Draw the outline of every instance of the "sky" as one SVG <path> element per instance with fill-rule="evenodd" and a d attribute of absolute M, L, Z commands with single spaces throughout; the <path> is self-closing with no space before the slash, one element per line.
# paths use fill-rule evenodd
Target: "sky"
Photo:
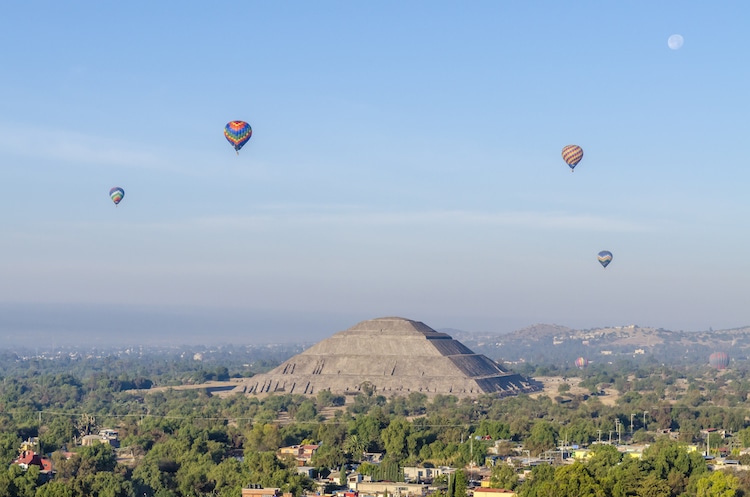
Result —
<path fill-rule="evenodd" d="M 750 325 L 748 300 L 750 220 L 747 132 L 750 107 L 746 1 L 706 2 L 317 1 L 213 3 L 200 1 L 134 2 L 11 2 L 0 17 L 0 212 L 0 339 L 74 341 L 259 342 L 318 340 L 370 318 L 398 315 L 441 328 L 504 333 L 540 322 L 585 328 L 634 324 L 678 330 L 724 329 Z M 229 120 L 245 120 L 254 128 L 251 139 L 237 155 L 222 134 Z M 561 158 L 562 146 L 580 144 L 585 156 L 573 173 Z M 107 194 L 116 185 L 126 192 L 117 208 Z M 605 270 L 595 257 L 603 249 L 615 254 Z M 666 42 L 671 35 L 682 34 L 685 45 L 674 51 Z"/>

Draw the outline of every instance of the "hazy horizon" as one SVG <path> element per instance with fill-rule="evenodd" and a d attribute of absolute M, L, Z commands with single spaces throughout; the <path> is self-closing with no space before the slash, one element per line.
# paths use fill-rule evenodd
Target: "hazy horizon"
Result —
<path fill-rule="evenodd" d="M 33 347 L 36 342 L 45 346 L 168 345 L 234 345 L 288 343 L 314 343 L 353 326 L 361 321 L 387 316 L 358 316 L 351 313 L 327 313 L 270 311 L 246 309 L 220 309 L 136 306 L 80 305 L 18 305 L 0 304 L 0 348 L 11 346 Z M 542 324 L 565 326 L 574 329 L 587 329 L 593 326 L 578 326 L 567 323 L 510 321 L 453 318 L 421 319 L 417 316 L 399 315 L 399 317 L 421 321 L 436 330 L 455 330 L 463 332 L 508 334 L 530 326 Z M 643 327 L 659 327 L 648 323 L 619 323 L 611 322 L 592 327 L 637 325 Z M 681 331 L 709 331 L 705 329 L 687 329 Z"/>

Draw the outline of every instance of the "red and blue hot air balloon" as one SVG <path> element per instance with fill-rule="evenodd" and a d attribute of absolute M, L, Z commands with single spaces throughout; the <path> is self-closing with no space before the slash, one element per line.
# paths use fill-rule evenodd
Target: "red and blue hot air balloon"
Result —
<path fill-rule="evenodd" d="M 109 193 L 110 197 L 116 206 L 121 202 L 124 196 L 124 191 L 122 188 L 118 187 L 114 187 L 110 189 Z"/>
<path fill-rule="evenodd" d="M 240 149 L 248 142 L 252 135 L 252 128 L 247 122 L 241 121 L 231 121 L 225 125 L 224 133 L 225 137 L 234 148 L 238 154 Z"/>
<path fill-rule="evenodd" d="M 713 352 L 709 357 L 709 365 L 714 368 L 718 370 L 723 370 L 727 368 L 729 364 L 729 355 L 725 352 Z"/>

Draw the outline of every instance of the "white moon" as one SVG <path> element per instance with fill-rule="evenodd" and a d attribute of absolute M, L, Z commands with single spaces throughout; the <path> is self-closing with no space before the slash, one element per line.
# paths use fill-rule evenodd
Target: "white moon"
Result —
<path fill-rule="evenodd" d="M 668 39 L 668 44 L 669 48 L 673 50 L 677 50 L 681 48 L 682 47 L 684 43 L 684 39 L 681 35 L 677 34 L 673 34 L 675 35 L 671 35 Z"/>

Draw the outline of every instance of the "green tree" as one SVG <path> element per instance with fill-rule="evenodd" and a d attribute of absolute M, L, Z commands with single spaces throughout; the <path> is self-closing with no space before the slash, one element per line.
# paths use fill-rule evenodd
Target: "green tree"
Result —
<path fill-rule="evenodd" d="M 450 497 L 467 497 L 468 479 L 466 474 L 463 470 L 459 469 L 455 471 L 453 481 L 453 491 Z"/>
<path fill-rule="evenodd" d="M 295 416 L 295 420 L 299 422 L 305 422 L 312 421 L 316 420 L 318 414 L 314 403 L 310 400 L 304 400 L 297 409 Z"/>
<path fill-rule="evenodd" d="M 44 453 L 48 453 L 53 452 L 67 445 L 72 443 L 75 435 L 75 427 L 71 419 L 67 417 L 58 416 L 51 419 L 50 423 L 40 431 L 40 440 Z"/>
<path fill-rule="evenodd" d="M 365 451 L 376 450 L 379 448 L 381 441 L 380 437 L 382 429 L 386 426 L 386 420 L 384 416 L 380 416 L 376 411 L 363 415 L 359 415 L 349 423 L 348 428 L 349 434 L 356 434 L 362 440 L 365 445 Z"/>
<path fill-rule="evenodd" d="M 83 495 L 90 497 L 134 497 L 134 494 L 131 482 L 125 480 L 124 476 L 116 473 L 108 472 L 100 472 L 95 474 L 85 477 L 85 485 L 86 491 Z"/>
<path fill-rule="evenodd" d="M 316 466 L 330 469 L 334 469 L 342 465 L 346 461 L 346 457 L 339 444 L 334 445 L 328 444 L 323 444 L 316 451 L 312 459 L 312 464 Z"/>
<path fill-rule="evenodd" d="M 70 485 L 66 481 L 58 480 L 53 480 L 39 487 L 36 492 L 35 497 L 78 497 L 78 495 Z M 2 495 L 7 495 L 9 494 L 2 493 Z"/>
<path fill-rule="evenodd" d="M 736 476 L 719 471 L 712 471 L 698 479 L 696 497 L 735 497 L 740 482 Z"/>
<path fill-rule="evenodd" d="M 17 457 L 21 440 L 17 433 L 8 431 L 0 433 L 0 468 L 5 468 Z"/>
<path fill-rule="evenodd" d="M 475 434 L 481 437 L 489 436 L 492 440 L 505 439 L 509 439 L 511 435 L 510 432 L 510 427 L 507 423 L 486 419 L 482 419 L 480 422 Z"/>
<path fill-rule="evenodd" d="M 344 449 L 345 453 L 349 454 L 353 459 L 357 461 L 361 461 L 364 451 L 365 453 L 366 444 L 364 440 L 356 433 L 348 436 L 344 443 Z"/>
<path fill-rule="evenodd" d="M 636 495 L 639 497 L 670 497 L 672 494 L 671 488 L 668 482 L 660 478 L 653 474 L 649 475 L 641 481 L 639 488 L 636 489 Z M 633 495 L 631 494 L 621 494 L 624 495 Z"/>
<path fill-rule="evenodd" d="M 643 480 L 648 474 L 649 467 L 638 458 L 625 457 L 622 462 L 618 463 L 608 468 L 608 471 L 604 477 L 598 477 L 603 473 L 602 469 L 592 471 L 592 475 L 599 481 L 607 494 L 616 497 L 620 497 L 633 496 L 642 485 Z"/>
<path fill-rule="evenodd" d="M 410 432 L 411 425 L 404 417 L 396 417 L 391 422 L 381 433 L 381 438 L 383 442 L 387 457 L 400 462 L 406 455 L 407 443 L 407 438 Z"/>
<path fill-rule="evenodd" d="M 529 478 L 526 479 L 523 484 L 519 487 L 518 492 L 520 497 L 554 497 L 555 484 L 554 482 L 555 470 L 551 465 L 543 464 L 534 467 Z"/>
<path fill-rule="evenodd" d="M 246 451 L 260 452 L 271 451 L 275 451 L 280 448 L 281 438 L 277 424 L 272 424 L 256 423 L 247 435 L 245 446 Z"/>
<path fill-rule="evenodd" d="M 503 462 L 499 462 L 491 469 L 490 484 L 490 488 L 502 488 L 512 490 L 518 486 L 519 477 L 514 468 Z"/>
<path fill-rule="evenodd" d="M 229 497 L 241 490 L 242 487 L 251 481 L 248 467 L 235 458 L 228 458 L 211 468 L 208 474 L 208 479 L 213 482 L 213 486 L 218 495 Z"/>
<path fill-rule="evenodd" d="M 80 465 L 78 471 L 79 475 L 93 474 L 99 472 L 109 472 L 113 471 L 117 463 L 115 453 L 113 449 L 109 444 L 99 443 L 94 443 L 93 445 L 82 447 L 78 453 L 80 457 Z"/>
<path fill-rule="evenodd" d="M 603 479 L 611 469 L 621 462 L 623 456 L 613 445 L 596 444 L 592 446 L 590 452 L 592 454 L 586 465 L 590 472 L 598 479 Z"/>
<path fill-rule="evenodd" d="M 742 445 L 742 447 L 747 448 L 745 447 L 750 447 L 750 427 L 746 428 L 745 428 L 738 432 L 738 435 Z"/>
<path fill-rule="evenodd" d="M 524 445 L 532 454 L 538 454 L 546 450 L 550 450 L 556 446 L 556 442 L 557 434 L 555 429 L 552 424 L 543 420 L 538 421 L 532 426 L 530 436 L 525 440 Z"/>
<path fill-rule="evenodd" d="M 605 494 L 603 489 L 581 462 L 576 462 L 571 465 L 559 467 L 555 471 L 554 481 L 557 489 L 556 497 L 604 497 Z"/>

